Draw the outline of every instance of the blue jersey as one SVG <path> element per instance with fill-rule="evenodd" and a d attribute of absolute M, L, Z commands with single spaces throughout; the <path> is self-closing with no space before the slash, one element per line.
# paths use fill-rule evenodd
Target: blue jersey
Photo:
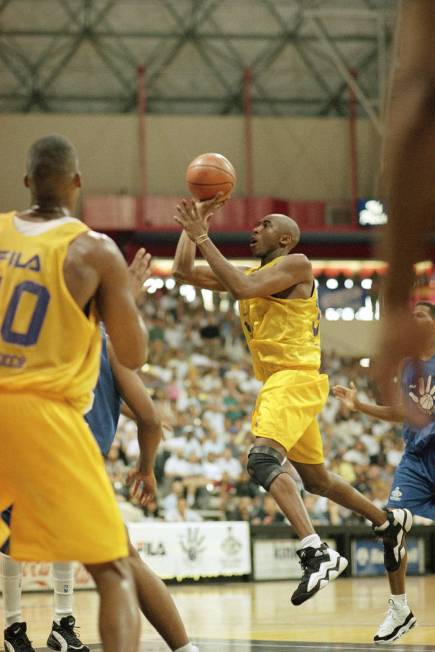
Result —
<path fill-rule="evenodd" d="M 424 361 L 419 361 L 408 359 L 405 361 L 401 378 L 402 389 L 404 401 L 408 401 L 410 405 L 431 417 L 429 423 L 420 428 L 405 421 L 403 431 L 407 451 L 419 453 L 427 449 L 428 446 L 435 448 L 435 355 L 430 360 Z"/>
<path fill-rule="evenodd" d="M 107 339 L 104 331 L 102 334 L 102 346 L 100 371 L 97 384 L 94 390 L 94 398 L 92 407 L 88 413 L 86 413 L 85 418 L 96 440 L 103 455 L 107 455 L 112 445 L 116 433 L 120 412 L 120 407 L 121 397 L 116 384 L 112 371 L 108 355 L 107 346 Z"/>

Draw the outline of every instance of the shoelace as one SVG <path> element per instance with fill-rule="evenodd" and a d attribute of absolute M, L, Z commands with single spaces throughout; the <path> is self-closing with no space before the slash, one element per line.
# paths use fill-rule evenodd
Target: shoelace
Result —
<path fill-rule="evenodd" d="M 70 625 L 68 624 L 62 628 L 66 630 L 66 632 L 71 636 L 78 641 L 79 641 L 79 635 L 78 637 L 80 627 L 77 625 Z"/>

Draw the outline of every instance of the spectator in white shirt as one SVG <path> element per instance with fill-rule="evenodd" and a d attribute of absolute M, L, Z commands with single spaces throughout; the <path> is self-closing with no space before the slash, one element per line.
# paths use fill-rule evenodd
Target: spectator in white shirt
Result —
<path fill-rule="evenodd" d="M 206 459 L 203 463 L 203 476 L 208 480 L 212 481 L 216 480 L 221 480 L 222 476 L 222 472 L 218 461 L 218 457 L 214 453 L 210 452 L 207 455 Z"/>
<path fill-rule="evenodd" d="M 184 497 L 180 497 L 177 501 L 177 505 L 175 509 L 168 512 L 165 516 L 165 521 L 172 522 L 198 522 L 203 520 L 200 514 L 196 512 L 188 507 L 186 499 Z"/>
<path fill-rule="evenodd" d="M 185 458 L 183 450 L 176 450 L 166 461 L 164 467 L 164 473 L 165 477 L 170 478 L 179 477 L 184 478 L 189 475 L 190 468 L 189 464 Z"/>
<path fill-rule="evenodd" d="M 239 479 L 242 472 L 242 468 L 241 464 L 239 460 L 233 457 L 231 449 L 228 446 L 224 451 L 223 455 L 218 461 L 218 465 L 220 469 L 222 474 L 227 473 L 230 480 L 236 481 Z"/>

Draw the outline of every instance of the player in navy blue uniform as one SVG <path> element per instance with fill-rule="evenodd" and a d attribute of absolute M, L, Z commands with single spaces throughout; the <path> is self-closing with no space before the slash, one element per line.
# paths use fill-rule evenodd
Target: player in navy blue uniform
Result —
<path fill-rule="evenodd" d="M 156 450 L 162 435 L 161 424 L 153 404 L 138 375 L 120 364 L 115 357 L 109 342 L 103 332 L 100 373 L 94 393 L 93 405 L 85 417 L 103 455 L 107 455 L 115 437 L 122 399 L 132 413 L 137 424 L 140 458 L 136 469 L 131 472 L 129 478 L 133 495 L 144 505 L 155 494 L 156 484 L 153 469 Z M 135 582 L 140 609 L 174 652 L 198 652 L 198 648 L 190 643 L 183 624 L 167 588 L 160 578 L 144 564 L 135 548 L 129 543 L 129 558 Z M 55 593 L 55 618 L 47 644 L 52 650 L 89 652 L 89 648 L 80 641 L 74 631 L 75 620 L 72 612 L 73 570 L 72 563 L 53 564 L 53 574 Z M 7 627 L 5 631 L 5 652 L 35 652 L 26 634 L 26 623 L 21 620 L 21 564 L 0 554 L 3 579 L 3 591 Z M 144 272 L 149 265 L 149 260 L 143 262 L 144 252 L 139 251 L 130 270 L 134 283 L 136 274 L 138 288 L 142 287 L 145 277 Z M 11 518 L 10 508 L 1 515 L 6 520 Z"/>
<path fill-rule="evenodd" d="M 403 422 L 403 434 L 405 442 L 405 451 L 395 473 L 387 507 L 391 509 L 399 507 L 407 509 L 413 514 L 435 520 L 435 305 L 423 301 L 417 303 L 413 311 L 413 317 L 417 326 L 428 334 L 428 347 L 418 360 L 408 358 L 403 361 L 400 372 L 400 402 L 391 406 L 380 406 L 363 403 L 357 397 L 357 389 L 353 386 L 349 387 L 337 386 L 333 388 L 333 392 L 349 409 L 358 411 L 376 418 L 390 421 Z M 397 571 L 388 573 L 391 592 L 387 616 L 379 628 L 374 638 L 375 643 L 389 643 L 397 639 L 415 626 L 416 620 L 407 603 L 405 581 L 407 558 L 405 554 Z"/>

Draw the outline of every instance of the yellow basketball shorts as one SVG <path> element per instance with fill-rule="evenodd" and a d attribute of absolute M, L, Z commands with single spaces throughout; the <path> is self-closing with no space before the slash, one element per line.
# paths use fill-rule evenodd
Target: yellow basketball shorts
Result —
<path fill-rule="evenodd" d="M 82 415 L 67 404 L 27 393 L 0 392 L 0 399 L 0 511 L 13 504 L 10 532 L 0 518 L 0 546 L 10 533 L 10 555 L 18 560 L 45 561 L 64 561 L 75 560 L 90 564 L 100 563 L 124 557 L 128 554 L 126 534 L 100 451 Z"/>
<path fill-rule="evenodd" d="M 317 416 L 325 405 L 329 390 L 328 377 L 315 371 L 305 370 L 283 370 L 274 373 L 267 379 L 259 393 L 252 418 L 252 431 L 256 437 L 263 437 L 277 441 L 286 449 L 288 458 L 296 462 L 311 464 L 320 464 L 324 461 L 322 440 L 317 421 Z"/>

